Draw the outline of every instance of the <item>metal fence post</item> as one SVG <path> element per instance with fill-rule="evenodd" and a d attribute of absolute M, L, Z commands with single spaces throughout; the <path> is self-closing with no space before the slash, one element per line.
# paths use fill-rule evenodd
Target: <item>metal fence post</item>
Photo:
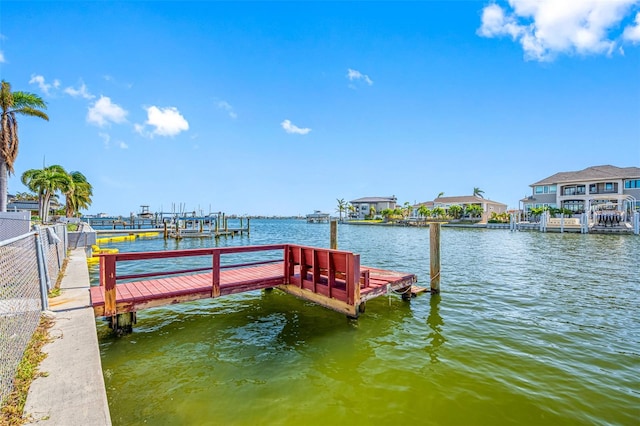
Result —
<path fill-rule="evenodd" d="M 38 267 L 38 272 L 40 287 L 41 304 L 43 312 L 49 308 L 48 302 L 48 298 L 49 280 L 48 273 L 46 265 L 46 261 L 42 244 L 42 234 L 41 236 L 42 228 L 37 226 L 37 231 L 35 234 L 36 254 Z"/>

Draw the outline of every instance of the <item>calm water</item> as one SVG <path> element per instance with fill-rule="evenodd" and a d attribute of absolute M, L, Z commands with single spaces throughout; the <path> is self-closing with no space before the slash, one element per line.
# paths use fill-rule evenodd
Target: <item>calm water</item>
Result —
<path fill-rule="evenodd" d="M 357 321 L 277 291 L 255 292 L 139 312 L 133 335 L 113 338 L 103 321 L 98 321 L 102 361 L 113 425 L 388 425 L 407 424 L 464 425 L 518 424 L 523 425 L 638 425 L 640 416 L 640 236 L 587 235 L 442 228 L 442 295 L 422 295 L 406 303 L 397 296 L 383 297 L 368 302 L 366 312 Z M 339 225 L 339 248 L 360 253 L 362 264 L 415 273 L 428 286 L 429 229 Z M 242 245 L 287 242 L 329 247 L 329 225 L 307 224 L 301 221 L 253 220 L 251 237 L 221 239 L 218 245 Z M 217 245 L 215 239 L 168 241 L 159 239 L 108 245 L 124 251 L 143 251 Z"/>

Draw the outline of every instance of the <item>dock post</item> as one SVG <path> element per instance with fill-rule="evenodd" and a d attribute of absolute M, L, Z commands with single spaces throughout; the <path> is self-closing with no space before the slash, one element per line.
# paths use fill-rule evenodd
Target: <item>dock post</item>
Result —
<path fill-rule="evenodd" d="M 441 224 L 433 222 L 429 224 L 430 228 L 430 290 L 432 295 L 440 293 L 440 269 L 441 265 L 440 258 L 440 236 Z"/>
<path fill-rule="evenodd" d="M 167 222 L 165 221 L 163 221 L 164 228 L 164 232 L 163 235 L 165 240 L 168 239 L 168 231 Z"/>
<path fill-rule="evenodd" d="M 330 248 L 334 250 L 337 250 L 338 245 L 337 244 L 337 221 L 335 220 L 331 220 L 330 225 Z"/>
<path fill-rule="evenodd" d="M 244 218 L 240 217 L 240 235 L 243 235 L 243 219 Z"/>
<path fill-rule="evenodd" d="M 251 218 L 247 217 L 247 235 L 251 234 L 250 233 L 250 219 Z"/>
<path fill-rule="evenodd" d="M 111 328 L 115 333 L 120 335 L 130 333 L 133 331 L 133 326 L 137 321 L 135 312 L 128 312 L 126 313 L 120 313 L 115 316 L 116 317 L 111 319 Z"/>
<path fill-rule="evenodd" d="M 228 219 L 225 214 L 224 219 L 224 228 L 226 234 L 228 231 Z"/>

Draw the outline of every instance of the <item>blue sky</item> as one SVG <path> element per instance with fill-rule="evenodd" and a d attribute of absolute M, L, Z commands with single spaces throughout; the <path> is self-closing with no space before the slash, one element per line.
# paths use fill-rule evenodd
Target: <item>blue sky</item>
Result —
<path fill-rule="evenodd" d="M 151 211 L 223 211 L 229 214 L 296 215 L 319 210 L 335 212 L 337 199 L 395 195 L 400 203 L 430 201 L 441 191 L 447 196 L 470 195 L 475 187 L 483 189 L 485 197 L 518 208 L 518 200 L 532 192 L 528 185 L 555 173 L 606 164 L 622 167 L 640 166 L 640 0 L 554 0 L 378 2 L 4 2 L 0 3 L 0 76 L 18 90 L 36 93 L 47 102 L 50 122 L 24 117 L 20 121 L 20 151 L 8 192 L 26 192 L 19 176 L 26 170 L 54 164 L 85 174 L 94 188 L 93 205 L 86 213 L 129 214 L 148 204 Z"/>

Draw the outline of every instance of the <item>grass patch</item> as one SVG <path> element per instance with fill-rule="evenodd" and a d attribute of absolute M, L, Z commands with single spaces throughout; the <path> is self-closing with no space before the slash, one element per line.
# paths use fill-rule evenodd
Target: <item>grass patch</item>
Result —
<path fill-rule="evenodd" d="M 40 363 L 47 355 L 41 349 L 49 340 L 48 330 L 54 323 L 53 319 L 43 316 L 31 339 L 19 364 L 13 384 L 13 390 L 3 402 L 0 412 L 0 425 L 5 426 L 22 425 L 29 419 L 23 418 L 23 412 L 30 386 L 34 379 L 46 375 L 38 371 L 38 367 Z"/>
<path fill-rule="evenodd" d="M 69 259 L 69 253 L 68 253 L 64 260 L 57 278 L 56 282 L 54 286 L 48 293 L 48 298 L 53 298 L 59 296 L 61 293 L 61 283 L 68 265 Z"/>

